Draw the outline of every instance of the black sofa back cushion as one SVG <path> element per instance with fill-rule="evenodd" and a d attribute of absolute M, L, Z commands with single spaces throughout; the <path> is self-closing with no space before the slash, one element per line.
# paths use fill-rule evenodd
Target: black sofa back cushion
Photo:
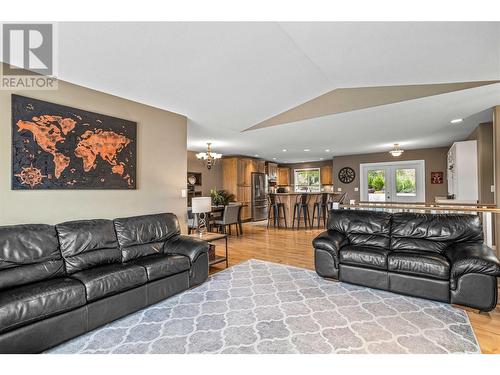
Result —
<path fill-rule="evenodd" d="M 177 217 L 171 213 L 163 213 L 161 214 L 146 215 L 133 217 L 115 219 L 114 224 L 122 254 L 122 258 L 124 262 L 153 254 L 162 253 L 164 249 L 165 242 L 172 237 L 180 234 L 180 229 Z"/>
<path fill-rule="evenodd" d="M 383 212 L 356 210 L 342 210 L 331 210 L 328 222 L 328 229 L 335 230 L 347 236 L 351 245 L 360 246 L 380 247 L 388 249 L 390 245 L 391 214 Z"/>
<path fill-rule="evenodd" d="M 0 227 L 0 290 L 48 279 L 64 275 L 65 274 L 63 262 L 59 249 L 59 245 L 56 232 L 54 226 L 39 224 L 26 224 Z"/>
<path fill-rule="evenodd" d="M 101 265 L 116 263 L 121 263 L 121 255 L 112 220 L 98 219 L 92 220 L 82 220 L 66 222 L 56 225 L 61 250 L 68 273 L 73 273 Z"/>
<path fill-rule="evenodd" d="M 474 215 L 440 214 L 400 213 L 393 214 L 391 233 L 391 249 L 398 251 L 425 251 L 442 254 L 447 247 L 455 243 L 464 242 L 483 242 L 483 236 L 482 225 L 478 216 Z"/>

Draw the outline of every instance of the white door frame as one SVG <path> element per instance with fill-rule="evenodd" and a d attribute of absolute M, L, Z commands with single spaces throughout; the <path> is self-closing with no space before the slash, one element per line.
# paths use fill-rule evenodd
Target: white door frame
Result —
<path fill-rule="evenodd" d="M 416 175 L 417 195 L 412 202 L 426 202 L 425 187 L 426 178 L 425 173 L 425 160 L 406 160 L 404 161 L 368 163 L 360 163 L 360 201 L 368 201 L 367 180 L 367 172 L 369 169 L 389 167 L 395 168 L 396 167 L 402 167 L 411 165 L 414 166 L 416 165 L 418 169 Z M 386 189 L 386 202 L 395 201 L 395 192 L 388 192 Z M 394 176 L 386 176 L 386 185 L 388 181 L 395 186 Z M 387 193 L 391 194 L 390 199 L 387 199 Z"/>

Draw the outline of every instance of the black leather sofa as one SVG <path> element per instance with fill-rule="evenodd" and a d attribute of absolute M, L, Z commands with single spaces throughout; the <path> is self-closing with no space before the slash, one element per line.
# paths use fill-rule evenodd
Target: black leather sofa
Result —
<path fill-rule="evenodd" d="M 421 297 L 444 302 L 468 306 L 483 311 L 489 311 L 495 308 L 497 301 L 497 278 L 500 274 L 500 262 L 491 248 L 484 245 L 482 225 L 478 216 L 470 215 L 399 213 L 391 214 L 382 211 L 331 210 L 326 230 L 313 240 L 315 252 L 315 269 L 320 276 L 417 297 Z"/>
<path fill-rule="evenodd" d="M 178 220 L 174 214 L 166 213 L 108 220 L 86 220 L 66 222 L 55 226 L 39 224 L 16 225 L 0 227 L 0 353 L 36 353 L 44 350 L 201 283 L 208 277 L 208 244 L 203 241 L 181 235 Z"/>

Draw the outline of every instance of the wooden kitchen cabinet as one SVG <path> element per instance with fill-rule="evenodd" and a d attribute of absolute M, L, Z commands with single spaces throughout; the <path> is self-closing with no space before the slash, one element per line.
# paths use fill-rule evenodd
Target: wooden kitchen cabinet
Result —
<path fill-rule="evenodd" d="M 255 171 L 260 173 L 264 173 L 266 172 L 266 168 L 265 164 L 266 164 L 264 160 L 258 160 L 254 162 L 256 163 L 255 164 L 256 170 Z"/>
<path fill-rule="evenodd" d="M 267 165 L 267 173 L 269 180 L 274 181 L 276 181 L 278 177 L 278 165 L 275 163 L 268 162 Z"/>
<path fill-rule="evenodd" d="M 332 166 L 322 166 L 320 170 L 320 179 L 321 185 L 332 185 L 333 183 L 333 170 Z"/>
<path fill-rule="evenodd" d="M 278 174 L 277 185 L 283 186 L 287 186 L 290 185 L 290 169 L 288 168 L 278 168 L 277 170 Z"/>
<path fill-rule="evenodd" d="M 264 161 L 243 157 L 226 157 L 222 159 L 222 173 L 223 189 L 235 195 L 235 200 L 247 206 L 242 208 L 241 215 L 242 220 L 246 221 L 252 219 L 251 212 L 252 214 L 252 172 L 265 172 L 265 163 Z"/>

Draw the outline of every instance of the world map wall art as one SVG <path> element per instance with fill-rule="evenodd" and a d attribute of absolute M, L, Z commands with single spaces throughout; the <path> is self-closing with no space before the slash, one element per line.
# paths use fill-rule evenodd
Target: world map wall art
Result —
<path fill-rule="evenodd" d="M 12 94 L 12 188 L 16 190 L 33 189 L 136 189 L 136 141 L 137 123 L 130 121 Z"/>

